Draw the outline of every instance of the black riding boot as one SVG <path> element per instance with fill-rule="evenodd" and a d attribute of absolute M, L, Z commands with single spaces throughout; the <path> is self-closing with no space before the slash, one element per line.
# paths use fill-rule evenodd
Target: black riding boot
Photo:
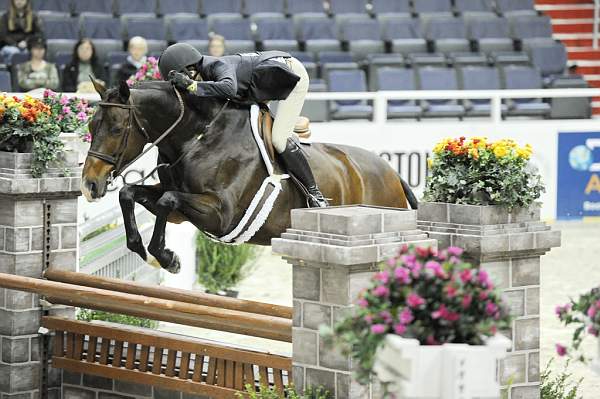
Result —
<path fill-rule="evenodd" d="M 290 138 L 288 138 L 285 151 L 279 154 L 284 165 L 289 173 L 293 174 L 304 185 L 308 191 L 308 201 L 310 207 L 326 207 L 329 205 L 317 185 L 310 166 L 298 144 Z"/>

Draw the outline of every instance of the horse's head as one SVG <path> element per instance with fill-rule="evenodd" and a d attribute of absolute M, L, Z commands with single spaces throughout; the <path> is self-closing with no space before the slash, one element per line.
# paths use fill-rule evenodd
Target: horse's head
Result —
<path fill-rule="evenodd" d="M 130 89 L 123 81 L 118 89 L 107 90 L 103 84 L 97 81 L 93 80 L 94 87 L 100 95 L 101 99 L 96 112 L 89 124 L 92 140 L 90 149 L 83 168 L 81 190 L 83 194 L 88 201 L 98 200 L 104 196 L 111 176 L 120 173 L 122 168 L 143 150 L 146 140 L 139 130 L 134 115 L 135 109 L 130 100 Z"/>

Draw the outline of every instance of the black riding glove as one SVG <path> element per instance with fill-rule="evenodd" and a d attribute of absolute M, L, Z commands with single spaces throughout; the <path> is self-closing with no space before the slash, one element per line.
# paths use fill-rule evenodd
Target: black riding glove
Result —
<path fill-rule="evenodd" d="M 183 90 L 187 90 L 193 93 L 196 89 L 197 82 L 190 78 L 186 74 L 178 72 L 171 71 L 168 76 L 169 81 L 178 88 Z"/>

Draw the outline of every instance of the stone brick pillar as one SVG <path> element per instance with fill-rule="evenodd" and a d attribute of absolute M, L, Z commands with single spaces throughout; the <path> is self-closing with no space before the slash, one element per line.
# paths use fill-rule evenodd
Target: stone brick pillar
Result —
<path fill-rule="evenodd" d="M 363 399 L 379 397 L 376 387 L 364 387 L 352 381 L 351 372 L 352 368 L 351 359 L 325 347 L 319 333 L 319 325 L 332 326 L 355 301 L 359 291 L 367 286 L 372 275 L 378 268 L 379 262 L 396 254 L 402 244 L 408 243 L 426 246 L 435 246 L 437 241 L 428 239 L 426 234 L 417 229 L 416 211 L 362 206 L 350 206 L 319 209 L 298 209 L 292 211 L 292 227 L 279 238 L 272 241 L 273 251 L 283 256 L 293 267 L 293 379 L 297 387 L 324 385 L 338 399 Z"/>
<path fill-rule="evenodd" d="M 428 233 L 430 237 L 438 240 L 440 249 L 452 245 L 464 248 L 467 260 L 486 269 L 498 288 L 502 290 L 514 319 L 511 331 L 505 332 L 513 342 L 511 354 L 500 364 L 499 371 L 501 384 L 506 386 L 510 383 L 510 392 L 505 396 L 509 399 L 539 399 L 540 371 L 539 366 L 540 332 L 539 302 L 540 298 L 540 258 L 552 248 L 560 246 L 561 238 L 560 231 L 553 231 L 545 223 L 540 221 L 540 211 L 538 203 L 527 209 L 511 212 L 500 206 L 481 206 L 438 203 L 421 203 L 418 210 L 419 227 Z"/>
<path fill-rule="evenodd" d="M 63 155 L 63 166 L 49 169 L 43 178 L 37 179 L 31 177 L 31 154 L 23 154 L 0 152 L 0 272 L 30 277 L 41 278 L 43 269 L 49 265 L 63 269 L 75 271 L 77 263 L 77 196 L 79 195 L 80 177 L 76 153 L 68 152 Z M 0 395 L 2 399 L 37 399 L 40 395 L 40 387 L 44 384 L 49 387 L 49 398 L 60 398 L 61 375 L 59 370 L 51 369 L 46 373 L 42 367 L 43 351 L 48 338 L 38 334 L 42 312 L 37 295 L 0 288 Z M 62 307 L 52 308 L 52 314 L 73 314 L 70 309 Z M 68 177 L 63 177 L 64 167 L 69 172 Z"/>

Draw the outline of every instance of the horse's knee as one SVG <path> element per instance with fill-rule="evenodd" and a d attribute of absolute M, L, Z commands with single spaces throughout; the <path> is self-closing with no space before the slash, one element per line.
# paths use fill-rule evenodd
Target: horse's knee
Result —
<path fill-rule="evenodd" d="M 134 194 L 133 189 L 128 186 L 124 186 L 119 192 L 119 199 L 120 203 L 126 203 L 133 202 L 134 200 Z"/>
<path fill-rule="evenodd" d="M 179 198 L 176 192 L 174 192 L 170 191 L 163 194 L 157 203 L 158 206 L 163 207 L 169 209 L 174 209 L 176 208 L 179 201 Z"/>

